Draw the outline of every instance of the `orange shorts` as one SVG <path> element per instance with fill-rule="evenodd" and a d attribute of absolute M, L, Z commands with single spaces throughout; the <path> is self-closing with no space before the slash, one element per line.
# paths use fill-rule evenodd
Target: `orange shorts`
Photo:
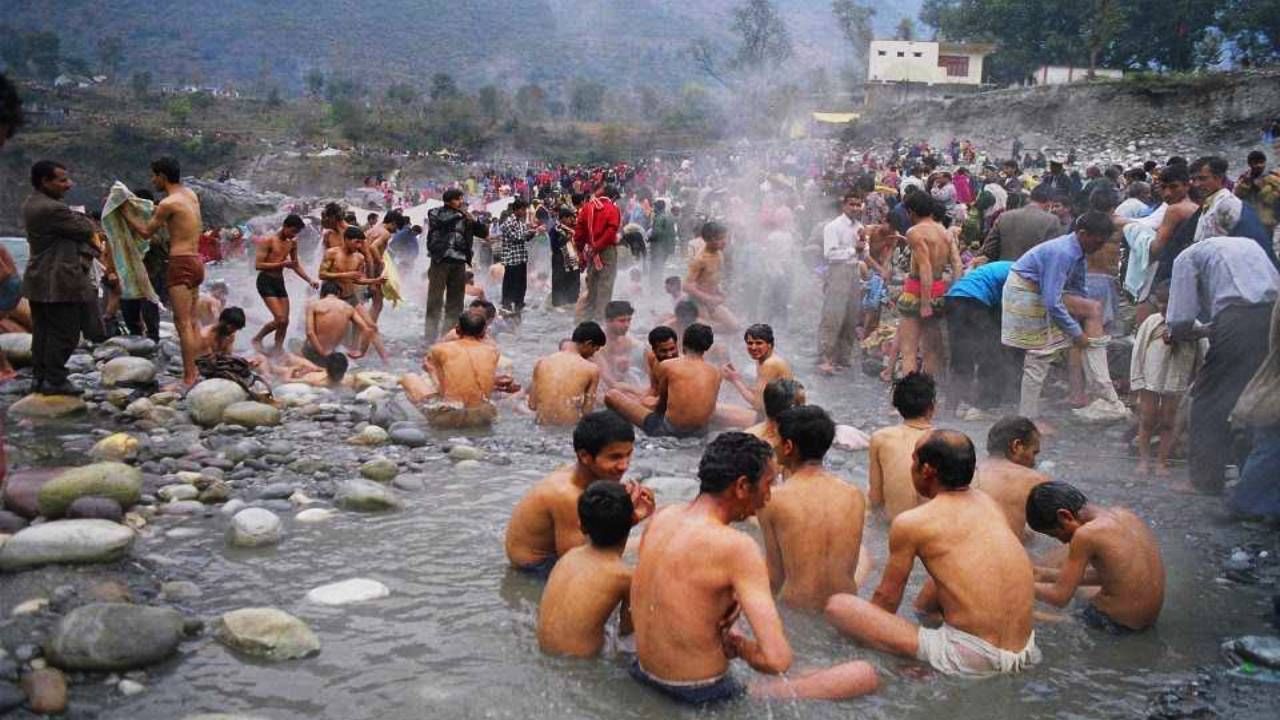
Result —
<path fill-rule="evenodd" d="M 205 278 L 204 264 L 200 256 L 196 255 L 170 256 L 167 274 L 167 287 L 184 286 L 197 290 Z"/>

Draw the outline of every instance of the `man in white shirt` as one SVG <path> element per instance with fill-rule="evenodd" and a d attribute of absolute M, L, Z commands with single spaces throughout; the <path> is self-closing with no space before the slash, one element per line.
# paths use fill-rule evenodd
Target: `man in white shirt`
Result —
<path fill-rule="evenodd" d="M 850 366 L 853 347 L 856 341 L 856 330 L 861 308 L 861 292 L 857 261 L 865 246 L 864 229 L 859 220 L 863 203 L 861 195 L 850 191 L 843 197 L 840 215 L 825 225 L 823 232 L 823 254 L 827 267 L 822 310 L 819 327 L 820 363 L 817 369 L 825 375 Z"/>
<path fill-rule="evenodd" d="M 1227 162 L 1219 157 L 1202 157 L 1191 163 L 1190 170 L 1192 183 L 1199 191 L 1202 198 L 1201 205 L 1202 209 L 1193 241 L 1197 243 L 1208 238 L 1215 237 L 1231 236 L 1242 215 L 1242 201 L 1226 188 Z"/>

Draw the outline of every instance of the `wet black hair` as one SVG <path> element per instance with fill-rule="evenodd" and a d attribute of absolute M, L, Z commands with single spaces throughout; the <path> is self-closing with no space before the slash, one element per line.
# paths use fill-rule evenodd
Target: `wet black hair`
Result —
<path fill-rule="evenodd" d="M 919 217 L 933 217 L 935 201 L 929 194 L 921 192 L 907 195 L 903 202 L 907 211 Z"/>
<path fill-rule="evenodd" d="M 626 489 L 621 483 L 605 480 L 597 480 L 589 485 L 578 499 L 577 508 L 580 525 L 583 533 L 589 537 L 593 546 L 605 548 L 616 547 L 624 544 L 629 536 L 634 512 L 634 505 Z"/>
<path fill-rule="evenodd" d="M 508 208 L 513 211 L 523 210 L 529 207 L 529 202 L 519 195 L 513 199 Z"/>
<path fill-rule="evenodd" d="M 1020 416 L 1005 416 L 992 425 L 987 435 L 987 453 L 993 456 L 1007 457 L 1013 442 L 1017 439 L 1027 445 L 1038 433 L 1038 429 L 1030 419 Z"/>
<path fill-rule="evenodd" d="M 707 352 L 712 346 L 714 342 L 714 333 L 710 326 L 695 322 L 687 327 L 684 333 L 682 344 L 685 351 L 700 354 Z"/>
<path fill-rule="evenodd" d="M 304 228 L 305 224 L 302 218 L 296 214 L 291 214 L 286 217 L 282 223 L 282 227 L 288 227 L 300 230 Z"/>
<path fill-rule="evenodd" d="M 948 489 L 960 489 L 968 486 L 972 481 L 976 464 L 976 452 L 972 442 L 964 433 L 952 430 L 933 430 L 916 449 L 916 456 L 920 464 L 932 467 L 936 470 L 940 484 Z"/>
<path fill-rule="evenodd" d="M 1267 159 L 1265 153 L 1259 150 L 1253 150 L 1247 155 L 1246 161 L 1248 164 L 1252 164 L 1256 162 L 1260 162 L 1265 163 Z"/>
<path fill-rule="evenodd" d="M 635 432 L 633 426 L 624 418 L 611 410 L 601 410 L 587 414 L 581 418 L 573 432 L 573 446 L 575 453 L 584 452 L 593 457 L 597 456 L 611 443 L 635 443 Z"/>
<path fill-rule="evenodd" d="M 464 194 L 462 190 L 457 188 L 451 188 L 444 191 L 442 195 L 442 201 L 447 204 L 453 200 L 464 198 Z"/>
<path fill-rule="evenodd" d="M 678 344 L 678 338 L 674 330 L 668 326 L 664 325 L 657 325 L 648 334 L 648 343 L 652 349 L 666 341 L 676 341 Z"/>
<path fill-rule="evenodd" d="M 727 235 L 727 227 L 722 223 L 715 221 L 709 221 L 703 224 L 700 234 L 704 240 L 718 239 Z"/>
<path fill-rule="evenodd" d="M 1087 497 L 1075 487 L 1062 481 L 1052 481 L 1036 485 L 1028 495 L 1025 507 L 1025 513 L 1028 524 L 1034 531 L 1044 534 L 1050 534 L 1059 528 L 1058 511 L 1064 509 L 1075 515 L 1088 503 Z"/>
<path fill-rule="evenodd" d="M 1111 217 L 1108 213 L 1096 210 L 1091 210 L 1078 217 L 1075 223 L 1075 232 L 1086 232 L 1096 237 L 1109 238 L 1113 231 L 1114 225 Z"/>
<path fill-rule="evenodd" d="M 686 319 L 690 322 L 695 322 L 699 314 L 698 306 L 693 300 L 685 299 L 677 302 L 674 307 L 674 314 L 678 321 Z"/>
<path fill-rule="evenodd" d="M 364 240 L 366 237 L 364 232 L 358 227 L 354 225 L 350 225 L 346 230 L 344 234 L 344 238 L 350 240 Z"/>
<path fill-rule="evenodd" d="M 1110 213 L 1120 204 L 1120 196 L 1114 188 L 1097 188 L 1090 194 L 1088 202 L 1090 209 L 1096 211 Z"/>
<path fill-rule="evenodd" d="M 578 325 L 573 332 L 572 337 L 573 342 L 579 344 L 590 342 L 599 347 L 604 347 L 607 342 L 607 338 L 603 330 L 598 323 L 591 321 L 586 321 Z"/>
<path fill-rule="evenodd" d="M 4 140 L 12 138 L 19 127 L 23 125 L 25 121 L 22 109 L 22 101 L 15 86 L 4 74 L 0 72 L 0 125 L 5 128 Z"/>
<path fill-rule="evenodd" d="M 326 280 L 322 282 L 320 289 L 320 297 L 323 298 L 332 295 L 341 297 L 342 291 L 340 283 L 334 280 Z"/>
<path fill-rule="evenodd" d="M 927 373 L 920 371 L 914 371 L 904 376 L 894 383 L 892 395 L 892 404 L 904 419 L 908 420 L 921 417 L 934 407 L 936 400 L 936 385 L 934 379 Z"/>
<path fill-rule="evenodd" d="M 228 336 L 234 332 L 241 330 L 245 327 L 246 321 L 245 315 L 243 309 L 236 307 L 229 307 L 222 310 L 219 316 L 216 328 L 217 334 L 224 337 Z"/>
<path fill-rule="evenodd" d="M 633 316 L 635 312 L 634 308 L 629 301 L 621 300 L 614 300 L 607 303 L 605 309 L 605 316 L 606 320 L 611 320 L 623 317 Z"/>
<path fill-rule="evenodd" d="M 344 214 L 342 206 L 336 202 L 329 202 L 324 207 L 322 211 L 322 218 L 329 219 L 344 219 Z"/>
<path fill-rule="evenodd" d="M 777 416 L 778 430 L 780 437 L 793 443 L 801 460 L 808 461 L 821 460 L 829 450 L 835 438 L 835 423 L 824 409 L 815 405 L 806 405 L 788 408 Z"/>
<path fill-rule="evenodd" d="M 700 493 L 717 494 L 727 489 L 740 477 L 746 477 L 748 484 L 754 487 L 759 483 L 773 454 L 773 448 L 766 442 L 745 432 L 733 431 L 720 434 L 708 444 L 700 461 L 698 472 Z"/>
<path fill-rule="evenodd" d="M 164 156 L 152 161 L 150 168 L 153 173 L 161 175 L 170 183 L 178 183 L 181 177 L 180 166 L 177 160 L 170 156 Z"/>
<path fill-rule="evenodd" d="M 779 378 L 768 383 L 762 392 L 764 411 L 767 418 L 776 420 L 783 411 L 795 406 L 798 395 L 805 390 L 803 384 L 792 378 Z"/>
<path fill-rule="evenodd" d="M 744 333 L 744 341 L 752 339 L 762 340 L 772 346 L 775 344 L 773 329 L 770 325 L 763 323 L 759 323 L 749 326 Z"/>
<path fill-rule="evenodd" d="M 473 310 L 467 310 L 459 315 L 457 323 L 457 329 L 459 337 L 479 338 L 483 336 L 485 328 L 487 324 L 487 319 L 484 315 Z"/>
<path fill-rule="evenodd" d="M 341 352 L 333 352 L 325 358 L 324 369 L 331 382 L 337 383 L 342 381 L 349 367 L 349 361 L 347 356 Z"/>
<path fill-rule="evenodd" d="M 1189 184 L 1190 176 L 1186 164 L 1170 164 L 1161 170 L 1158 175 L 1162 184 L 1174 183 Z"/>
<path fill-rule="evenodd" d="M 470 302 L 467 308 L 482 310 L 487 320 L 493 320 L 497 315 L 497 308 L 493 303 L 482 299 L 477 299 Z"/>
<path fill-rule="evenodd" d="M 58 169 L 66 170 L 66 166 L 56 161 L 48 160 L 41 160 L 32 165 L 30 174 L 32 187 L 38 190 L 44 182 L 54 178 Z"/>

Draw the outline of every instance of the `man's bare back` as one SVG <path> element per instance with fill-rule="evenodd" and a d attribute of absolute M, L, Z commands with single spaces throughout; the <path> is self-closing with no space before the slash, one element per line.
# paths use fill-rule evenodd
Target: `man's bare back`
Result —
<path fill-rule="evenodd" d="M 900 424 L 878 430 L 871 435 L 868 453 L 869 477 L 869 500 L 872 507 L 883 506 L 886 518 L 892 520 L 902 513 L 917 506 L 923 501 L 916 492 L 911 477 L 912 457 L 915 447 L 920 438 L 932 431 L 932 427 L 926 424 L 912 425 Z"/>
<path fill-rule="evenodd" d="M 349 327 L 353 321 L 359 324 L 354 308 L 333 294 L 311 302 L 306 310 L 307 339 L 315 351 L 321 355 L 327 355 L 333 353 L 342 345 Z"/>
<path fill-rule="evenodd" d="M 662 362 L 658 365 L 659 407 L 665 407 L 665 417 L 674 427 L 684 430 L 705 428 L 715 411 L 722 377 L 719 370 L 698 355 L 690 354 Z"/>
<path fill-rule="evenodd" d="M 552 354 L 538 360 L 534 367 L 528 400 L 529 409 L 535 411 L 537 424 L 556 425 L 570 425 L 575 423 L 585 414 L 592 410 L 601 373 L 599 367 L 589 360 L 583 359 L 577 349 Z"/>
<path fill-rule="evenodd" d="M 574 480 L 574 466 L 568 465 L 553 472 L 538 482 L 518 503 L 513 511 L 505 536 L 505 547 L 507 556 L 512 565 L 519 567 L 531 567 L 563 555 L 571 549 L 586 544 L 586 539 L 580 528 L 577 510 L 578 499 L 586 488 Z"/>
<path fill-rule="evenodd" d="M 436 381 L 441 397 L 448 402 L 460 403 L 466 408 L 490 403 L 490 397 L 496 385 L 496 376 L 500 355 L 497 349 L 477 338 L 462 337 L 455 341 L 438 343 L 430 349 L 427 360 L 429 372 Z"/>
<path fill-rule="evenodd" d="M 1026 500 L 1032 488 L 1049 480 L 1049 476 L 1001 457 L 988 457 L 979 462 L 972 487 L 985 493 L 993 498 L 1001 509 L 1008 521 L 1010 528 L 1022 542 L 1029 538 L 1026 526 Z"/>
<path fill-rule="evenodd" d="M 585 545 L 570 549 L 560 558 L 545 587 L 540 600 L 537 630 L 540 649 L 545 653 L 581 657 L 597 656 L 603 648 L 605 624 L 621 604 L 620 630 L 629 632 L 630 618 L 627 603 L 630 590 L 632 571 L 623 562 L 616 551 Z"/>
<path fill-rule="evenodd" d="M 780 599 L 791 606 L 811 610 L 821 610 L 833 593 L 857 593 L 855 576 L 861 548 L 866 501 L 861 491 L 822 469 L 821 465 L 807 465 L 793 471 L 784 484 L 773 491 L 769 504 L 758 514 L 764 540 L 771 581 L 775 591 L 780 590 Z"/>

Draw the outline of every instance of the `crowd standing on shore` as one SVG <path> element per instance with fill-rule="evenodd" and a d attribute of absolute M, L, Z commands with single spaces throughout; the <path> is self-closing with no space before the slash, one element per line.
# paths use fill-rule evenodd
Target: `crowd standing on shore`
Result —
<path fill-rule="evenodd" d="M 1075 488 L 1035 470 L 1038 449 L 1059 422 L 1134 423 L 1136 467 L 1187 493 L 1222 494 L 1232 466 L 1238 478 L 1226 504 L 1235 516 L 1280 519 L 1280 315 L 1277 311 L 1280 175 L 1260 150 L 1234 181 L 1223 157 L 1156 158 L 1132 167 L 1081 164 L 1067 157 L 994 159 L 966 140 L 941 147 L 895 141 L 892 147 L 827 155 L 799 148 L 594 166 L 543 165 L 474 174 L 442 187 L 404 191 L 385 181 L 380 211 L 324 204 L 314 253 L 302 250 L 306 209 L 285 213 L 274 233 L 246 239 L 206 232 L 197 195 L 184 185 L 178 159 L 157 157 L 150 165 L 154 195 L 127 192 L 97 218 L 66 206 L 74 169 L 52 160 L 33 165 L 23 217 L 31 252 L 17 293 L 13 259 L 0 253 L 0 313 L 32 334 L 32 395 L 76 395 L 65 364 L 82 338 L 95 344 L 118 332 L 160 339 L 159 305 L 170 311 L 181 357 L 180 394 L 209 378 L 344 387 L 350 363 L 387 355 L 378 322 L 405 299 L 424 312 L 422 371 L 400 375 L 399 386 L 435 429 L 485 428 L 511 414 L 531 414 L 538 425 L 573 427 L 573 462 L 536 483 L 512 511 L 504 546 L 512 567 L 546 579 L 536 630 L 545 653 L 599 655 L 612 616 L 620 635 L 635 635 L 634 678 L 675 700 L 700 705 L 740 696 L 842 699 L 876 690 L 876 671 L 864 661 L 786 675 L 795 661 L 775 602 L 824 614 L 837 631 L 870 648 L 919 660 L 942 673 L 978 677 L 1023 671 L 1041 661 L 1033 613 L 1037 602 L 1076 607 L 1083 623 L 1119 635 L 1152 628 L 1162 609 L 1165 572 L 1154 534 L 1133 511 L 1096 504 Z M 690 503 L 660 506 L 651 489 L 625 479 L 639 431 L 650 437 L 708 438 L 698 470 L 699 493 Z M 903 422 L 864 437 L 833 419 L 796 375 L 858 372 L 884 378 Z M 245 254 L 249 246 L 268 321 L 241 351 L 244 309 L 227 305 L 226 288 L 205 284 L 206 266 Z M 564 318 L 565 338 L 550 338 L 525 387 L 513 374 L 501 342 L 538 305 Z M 823 459 L 834 444 L 868 448 L 868 495 L 825 469 Z M 289 350 L 291 304 L 285 270 L 319 293 L 305 302 L 301 345 Z M 945 417 L 993 421 L 982 461 L 970 437 L 934 424 Z M 888 520 L 888 556 L 873 557 L 862 540 L 869 512 Z M 922 625 L 897 615 L 917 558 L 929 576 L 913 603 Z M 812 352 L 780 354 L 775 333 L 795 339 L 810 319 L 816 307 Z M 1029 529 L 1065 543 L 1065 553 L 1036 557 L 1024 545 Z M 722 339 L 740 337 L 754 372 L 739 371 Z M 761 674 L 745 684 L 729 670 L 736 657 Z M 422 222 L 414 226 L 409 202 L 435 200 Z M 875 567 L 882 573 L 870 601 L 858 595 Z M 763 543 L 734 525 L 757 517 Z M 0 138 L 18 123 L 0 116 Z"/>

